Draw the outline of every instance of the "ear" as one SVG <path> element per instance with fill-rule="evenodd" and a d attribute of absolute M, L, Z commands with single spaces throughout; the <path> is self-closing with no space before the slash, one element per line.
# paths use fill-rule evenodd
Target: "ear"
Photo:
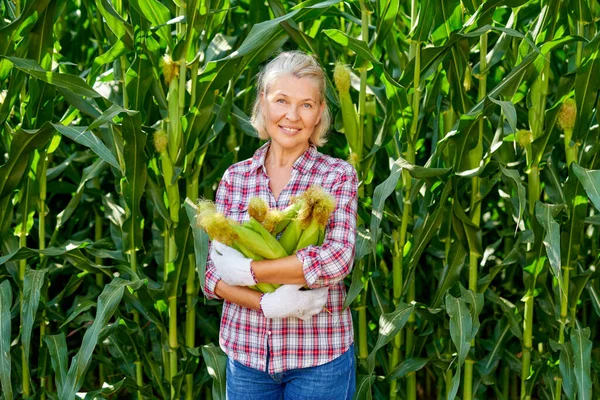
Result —
<path fill-rule="evenodd" d="M 315 125 L 316 125 L 320 124 L 323 113 L 325 110 L 326 105 L 325 101 L 322 101 L 320 106 L 320 110 L 318 119 Z"/>

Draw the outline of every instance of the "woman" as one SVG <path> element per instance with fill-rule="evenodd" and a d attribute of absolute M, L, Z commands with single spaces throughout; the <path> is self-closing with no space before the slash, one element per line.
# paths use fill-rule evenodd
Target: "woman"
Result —
<path fill-rule="evenodd" d="M 229 358 L 227 369 L 227 399 L 351 399 L 355 389 L 355 373 L 353 346 L 353 330 L 350 309 L 342 309 L 346 293 L 343 279 L 351 272 L 356 231 L 357 179 L 353 167 L 346 162 L 319 153 L 315 147 L 323 144 L 331 120 L 325 98 L 325 75 L 315 59 L 301 52 L 283 52 L 270 62 L 258 77 L 257 97 L 251 121 L 262 139 L 269 139 L 251 158 L 233 165 L 225 172 L 216 195 L 217 208 L 228 217 L 241 222 L 249 218 L 247 212 L 249 199 L 256 196 L 265 199 L 272 208 L 282 209 L 288 206 L 291 198 L 303 192 L 311 185 L 319 185 L 335 197 L 337 206 L 329 220 L 322 246 L 310 246 L 291 256 L 276 260 L 252 261 L 233 249 L 216 242 L 212 246 L 206 272 L 205 293 L 207 297 L 224 299 L 219 344 Z M 247 287 L 259 282 L 284 284 L 274 292 L 264 295 Z M 304 285 L 313 290 L 300 290 Z"/>

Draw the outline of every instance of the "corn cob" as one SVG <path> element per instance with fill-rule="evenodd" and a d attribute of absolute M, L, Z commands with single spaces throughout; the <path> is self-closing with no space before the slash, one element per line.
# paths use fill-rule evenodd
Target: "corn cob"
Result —
<path fill-rule="evenodd" d="M 248 210 L 249 215 L 256 220 L 262 224 L 269 210 L 268 205 L 264 199 L 258 197 L 254 197 L 250 199 Z"/>
<path fill-rule="evenodd" d="M 268 210 L 265 218 L 262 223 L 265 228 L 275 236 L 284 231 L 293 219 L 297 216 L 299 211 L 304 205 L 304 200 L 301 198 L 292 199 L 292 204 L 283 210 Z"/>

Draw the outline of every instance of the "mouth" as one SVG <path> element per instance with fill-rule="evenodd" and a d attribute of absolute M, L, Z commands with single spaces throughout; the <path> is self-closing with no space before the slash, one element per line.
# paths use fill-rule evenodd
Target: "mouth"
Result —
<path fill-rule="evenodd" d="M 288 127 L 283 126 L 279 126 L 279 128 L 283 130 L 283 131 L 287 133 L 294 134 L 302 130 L 300 128 Z"/>

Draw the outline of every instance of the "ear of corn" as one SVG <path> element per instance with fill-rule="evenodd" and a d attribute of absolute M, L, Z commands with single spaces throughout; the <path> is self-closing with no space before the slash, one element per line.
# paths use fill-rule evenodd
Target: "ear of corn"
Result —
<path fill-rule="evenodd" d="M 265 219 L 269 210 L 268 205 L 264 199 L 258 197 L 254 197 L 250 199 L 248 210 L 249 215 L 253 218 L 262 223 Z"/>
<path fill-rule="evenodd" d="M 295 250 L 296 251 L 311 245 L 317 245 L 321 243 L 319 243 L 320 233 L 320 228 L 318 222 L 314 218 L 308 227 L 302 231 L 302 233 L 297 243 Z"/>
<path fill-rule="evenodd" d="M 297 220 L 293 220 L 287 227 L 283 232 L 279 240 L 279 241 L 285 250 L 289 255 L 293 254 L 300 239 L 302 232 L 301 222 Z"/>
<path fill-rule="evenodd" d="M 270 259 L 275 259 L 284 257 L 288 255 L 282 246 L 277 240 L 277 239 L 270 234 L 256 219 L 250 218 L 247 225 L 256 233 L 260 235 L 264 244 L 269 248 L 269 256 L 264 255 L 265 258 Z M 257 253 L 262 255 L 259 251 Z"/>

